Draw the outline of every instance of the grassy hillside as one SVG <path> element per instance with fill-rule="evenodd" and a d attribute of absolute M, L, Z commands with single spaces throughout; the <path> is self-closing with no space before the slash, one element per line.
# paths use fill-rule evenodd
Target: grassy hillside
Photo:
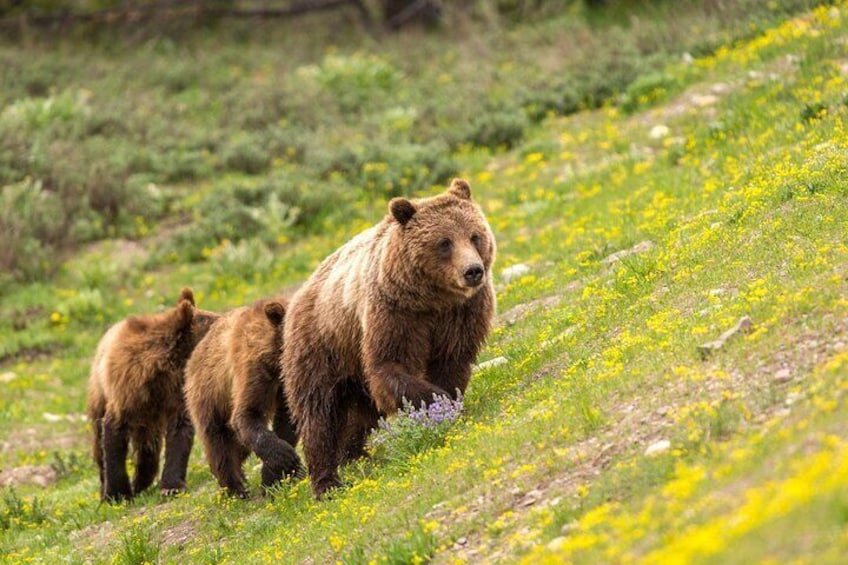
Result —
<path fill-rule="evenodd" d="M 96 473 L 87 455 L 82 385 L 95 341 L 110 321 L 175 300 L 182 284 L 191 284 L 205 308 L 227 308 L 300 282 L 325 254 L 382 215 L 387 197 L 400 189 L 379 177 L 369 195 L 367 174 L 396 174 L 394 155 L 326 174 L 310 167 L 307 148 L 292 163 L 277 155 L 259 171 L 208 173 L 172 182 L 159 217 L 125 238 L 74 249 L 51 280 L 11 283 L 2 296 L 0 467 L 57 476 L 47 488 L 27 484 L 4 490 L 0 510 L 0 558 L 6 562 L 232 563 L 716 562 L 841 562 L 848 553 L 848 134 L 848 3 L 838 2 L 785 18 L 764 18 L 715 34 L 715 44 L 690 58 L 668 53 L 606 96 L 603 106 L 572 113 L 552 107 L 537 117 L 520 103 L 521 136 L 493 144 L 442 140 L 447 173 L 467 176 L 497 235 L 499 320 L 473 378 L 458 422 L 428 431 L 391 421 L 372 447 L 373 456 L 342 471 L 349 486 L 328 502 L 314 502 L 306 482 L 284 485 L 272 496 L 232 501 L 219 493 L 197 447 L 189 468 L 190 493 L 168 501 L 151 492 L 125 507 L 98 505 Z M 280 186 L 266 179 L 302 173 L 318 191 L 357 187 L 302 226 L 278 209 L 241 242 L 225 233 L 201 231 L 209 240 L 184 236 L 203 225 L 195 210 L 224 193 L 248 208 L 267 210 L 272 201 L 285 206 Z M 545 67 L 505 67 L 497 61 L 486 86 L 512 85 Z M 498 41 L 544 44 L 545 33 L 518 26 Z M 449 67 L 444 85 L 459 84 L 473 59 Z M 209 113 L 191 99 L 205 90 L 189 89 L 182 113 Z M 408 185 L 418 194 L 434 192 L 435 175 Z M 423 57 L 444 45 L 444 39 L 421 37 Z M 750 326 L 707 348 L 747 315 Z M 610 24 L 617 37 L 640 37 L 637 20 L 628 31 Z M 309 143 L 321 144 L 328 129 L 316 123 Z M 459 43 L 455 52 L 471 53 L 485 44 Z M 103 59 L 102 81 L 121 59 Z M 408 143 L 430 143 L 410 125 Z M 344 53 L 344 65 L 375 59 Z M 209 150 L 210 172 L 224 153 Z M 340 148 L 348 137 L 342 128 L 333 130 Z M 250 485 L 258 486 L 258 469 L 250 468 Z M 166 117 L 169 125 L 202 123 Z M 516 91 L 504 88 L 502 100 L 515 100 Z M 398 145 L 389 133 L 380 143 Z M 493 49 L 481 61 L 498 60 Z"/>

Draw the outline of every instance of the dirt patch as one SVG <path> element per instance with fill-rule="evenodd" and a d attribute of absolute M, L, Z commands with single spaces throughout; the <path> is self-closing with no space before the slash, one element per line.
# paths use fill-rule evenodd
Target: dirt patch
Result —
<path fill-rule="evenodd" d="M 558 306 L 562 300 L 562 295 L 555 295 L 533 300 L 533 301 L 517 305 L 505 312 L 500 314 L 496 318 L 496 325 L 513 325 L 525 317 L 532 312 L 540 308 L 552 308 Z"/>
<path fill-rule="evenodd" d="M 85 439 L 83 434 L 69 432 L 57 433 L 55 429 L 48 429 L 26 428 L 12 431 L 5 440 L 0 440 L 0 454 L 23 452 L 48 451 L 55 450 L 63 451 L 78 447 L 84 443 Z"/>
<path fill-rule="evenodd" d="M 163 531 L 160 539 L 162 546 L 176 546 L 182 549 L 185 545 L 187 541 L 196 537 L 196 525 L 191 521 L 187 521 L 167 528 Z"/>
<path fill-rule="evenodd" d="M 22 485 L 32 484 L 44 488 L 56 482 L 58 475 L 53 467 L 46 465 L 36 466 L 28 465 L 5 470 L 0 473 L 0 487 L 14 487 Z"/>
<path fill-rule="evenodd" d="M 92 547 L 105 547 L 112 542 L 115 536 L 115 525 L 109 521 L 90 525 L 70 533 L 69 538 L 77 548 Z"/>

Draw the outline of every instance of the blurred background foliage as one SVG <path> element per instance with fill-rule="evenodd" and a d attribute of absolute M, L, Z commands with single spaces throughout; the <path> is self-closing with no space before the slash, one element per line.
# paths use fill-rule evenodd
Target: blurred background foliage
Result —
<path fill-rule="evenodd" d="M 769 23 L 815 4 L 808 0 L 567 1 L 471 0 L 444 2 L 412 0 L 283 2 L 115 0 L 0 1 L 0 202 L 0 294 L 16 283 L 48 279 L 75 248 L 105 239 L 144 241 L 151 248 L 146 267 L 209 259 L 218 247 L 249 240 L 247 249 L 271 251 L 304 233 L 320 231 L 342 220 L 364 216 L 392 196 L 424 193 L 459 173 L 455 155 L 477 151 L 489 154 L 521 144 L 527 131 L 549 117 L 614 103 L 628 111 L 673 89 L 662 69 L 689 54 L 704 54 L 731 40 L 750 36 Z"/>

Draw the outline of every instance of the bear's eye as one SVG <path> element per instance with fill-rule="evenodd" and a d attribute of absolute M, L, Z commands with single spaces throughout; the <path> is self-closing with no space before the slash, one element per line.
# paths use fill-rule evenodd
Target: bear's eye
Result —
<path fill-rule="evenodd" d="M 473 245 L 478 246 L 481 242 L 481 237 L 479 234 L 475 233 L 473 235 L 472 233 L 470 240 Z"/>
<path fill-rule="evenodd" d="M 448 253 L 451 251 L 453 244 L 451 240 L 446 238 L 441 240 L 438 245 L 439 251 L 443 253 Z"/>

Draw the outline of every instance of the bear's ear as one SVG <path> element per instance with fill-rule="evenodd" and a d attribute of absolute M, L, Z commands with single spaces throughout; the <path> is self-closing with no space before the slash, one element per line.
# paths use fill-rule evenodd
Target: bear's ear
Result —
<path fill-rule="evenodd" d="M 401 225 L 405 225 L 415 214 L 417 209 L 411 201 L 403 198 L 393 198 L 389 204 L 389 208 L 392 215 Z"/>
<path fill-rule="evenodd" d="M 195 305 L 195 301 L 192 289 L 188 287 L 184 287 L 181 292 L 179 297 L 178 302 L 184 300 L 189 302 L 193 306 Z"/>
<path fill-rule="evenodd" d="M 191 326 L 194 314 L 194 305 L 189 299 L 181 299 L 176 308 L 176 321 L 178 329 L 185 329 Z"/>
<path fill-rule="evenodd" d="M 284 320 L 285 314 L 285 307 L 283 303 L 276 301 L 265 304 L 264 308 L 264 312 L 269 321 L 275 326 L 280 326 Z"/>
<path fill-rule="evenodd" d="M 458 198 L 469 200 L 471 199 L 471 190 L 469 184 L 465 179 L 455 178 L 452 182 L 450 187 L 448 191 Z"/>

